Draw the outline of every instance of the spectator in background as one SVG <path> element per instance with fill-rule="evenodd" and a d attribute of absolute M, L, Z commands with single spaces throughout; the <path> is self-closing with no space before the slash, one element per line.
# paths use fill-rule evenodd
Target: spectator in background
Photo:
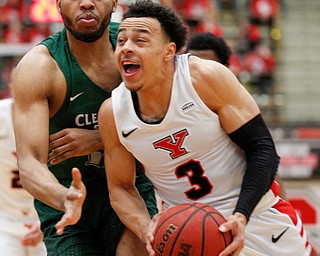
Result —
<path fill-rule="evenodd" d="M 237 52 L 238 50 L 239 54 L 244 55 L 253 50 L 257 44 L 259 44 L 261 40 L 262 36 L 259 28 L 257 24 L 253 24 L 246 18 L 239 21 L 238 28 L 236 36 Z"/>
<path fill-rule="evenodd" d="M 260 30 L 263 26 L 267 28 L 267 32 L 265 37 L 269 40 L 271 40 L 272 48 L 277 46 L 276 42 L 281 38 L 281 32 L 279 27 L 277 24 L 277 18 L 279 14 L 280 8 L 280 0 L 249 0 L 248 3 L 249 15 L 250 21 L 253 26 L 257 26 Z"/>
<path fill-rule="evenodd" d="M 244 67 L 250 75 L 250 85 L 254 88 L 258 95 L 264 94 L 266 95 L 270 94 L 272 89 L 273 83 L 273 78 L 274 80 L 273 73 L 276 66 L 276 62 L 272 52 L 270 48 L 267 44 L 261 43 L 255 47 L 254 51 L 249 52 L 244 59 Z"/>
<path fill-rule="evenodd" d="M 184 21 L 188 26 L 190 30 L 190 34 L 193 35 L 194 33 L 205 32 L 210 32 L 218 36 L 222 36 L 223 32 L 222 28 L 216 20 L 216 12 L 214 4 L 211 0 L 171 0 L 172 5 L 171 5 L 174 10 L 182 17 Z"/>
<path fill-rule="evenodd" d="M 235 75 L 239 75 L 241 68 L 241 62 L 240 58 L 236 52 L 232 51 L 230 47 L 228 42 L 221 37 L 216 36 L 209 32 L 204 33 L 198 33 L 191 37 L 187 45 L 187 52 L 204 59 L 215 60 L 228 67 Z"/>
<path fill-rule="evenodd" d="M 7 24 L 10 18 L 11 20 L 12 16 L 17 16 L 20 20 L 23 15 L 25 11 L 25 5 L 26 4 L 22 3 L 26 1 L 16 0 L 12 0 L 8 1 L 4 1 L 4 5 L 0 3 L 0 23 L 5 24 Z"/>
<path fill-rule="evenodd" d="M 196 34 L 192 37 L 188 43 L 187 48 L 187 52 L 204 59 L 215 60 L 228 67 L 230 66 L 229 60 L 231 55 L 231 51 L 229 47 L 224 39 L 216 36 L 211 33 L 207 32 L 208 33 L 200 33 Z"/>
<path fill-rule="evenodd" d="M 6 42 L 15 43 L 25 42 L 25 37 L 22 22 L 23 18 L 26 14 L 26 1 L 18 0 L 9 0 L 11 1 L 6 1 L 1 5 L 0 3 L 0 19 L 1 29 L 0 34 L 2 38 L 2 41 Z"/>
<path fill-rule="evenodd" d="M 33 197 L 26 191 L 22 187 L 20 181 L 17 163 L 13 124 L 12 115 L 13 98 L 0 100 L 0 181 L 0 232 L 0 255 L 13 256 L 46 256 L 46 250 L 42 240 L 43 236 L 40 227 L 40 223 L 36 212 L 33 205 Z"/>
<path fill-rule="evenodd" d="M 279 10 L 279 1 L 277 0 L 249 0 L 249 5 L 250 15 L 252 23 L 254 23 L 260 25 L 267 25 L 270 29 L 273 27 L 276 16 L 277 17 Z"/>
<path fill-rule="evenodd" d="M 26 36 L 26 32 L 22 23 L 21 22 L 20 17 L 15 13 L 9 18 L 8 22 L 4 28 L 3 33 L 3 39 L 4 43 L 25 43 L 27 40 Z"/>

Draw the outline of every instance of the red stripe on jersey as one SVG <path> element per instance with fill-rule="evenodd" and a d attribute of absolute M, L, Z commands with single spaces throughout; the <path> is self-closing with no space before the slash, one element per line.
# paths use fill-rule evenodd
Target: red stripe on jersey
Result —
<path fill-rule="evenodd" d="M 296 227 L 297 223 L 297 215 L 294 209 L 291 204 L 281 199 L 279 199 L 279 200 L 272 208 L 276 209 L 277 210 L 282 213 L 287 214 L 293 222 Z"/>
<path fill-rule="evenodd" d="M 295 210 L 291 204 L 281 199 L 279 199 L 279 201 L 272 207 L 280 212 L 285 214 L 288 215 L 294 224 L 297 227 L 298 217 L 296 213 Z M 303 226 L 301 226 L 300 235 L 302 238 L 303 236 L 305 231 Z M 308 240 L 306 240 L 305 247 L 306 248 L 310 246 Z M 274 188 L 276 189 L 276 184 Z M 273 183 L 272 188 L 274 185 Z M 278 183 L 277 185 L 279 186 Z M 311 254 L 312 256 L 312 253 Z"/>
<path fill-rule="evenodd" d="M 278 196 L 280 192 L 280 186 L 277 181 L 274 180 L 271 186 L 271 188 L 270 188 L 274 195 L 274 196 Z"/>

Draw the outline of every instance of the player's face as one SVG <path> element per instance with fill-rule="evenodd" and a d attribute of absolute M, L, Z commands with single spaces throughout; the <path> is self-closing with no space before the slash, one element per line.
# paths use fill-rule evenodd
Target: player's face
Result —
<path fill-rule="evenodd" d="M 89 43 L 98 40 L 103 34 L 107 28 L 110 22 L 111 14 L 116 10 L 117 0 L 77 0 L 79 1 L 71 0 L 62 0 L 58 2 L 59 10 L 63 19 L 64 24 L 67 30 L 78 40 Z"/>
<path fill-rule="evenodd" d="M 160 78 L 167 75 L 163 64 L 165 60 L 168 48 L 172 45 L 162 31 L 159 21 L 153 18 L 126 18 L 121 24 L 119 28 L 118 38 L 115 56 L 122 78 L 129 90 L 135 91 L 139 90 L 148 84 L 152 84 Z"/>

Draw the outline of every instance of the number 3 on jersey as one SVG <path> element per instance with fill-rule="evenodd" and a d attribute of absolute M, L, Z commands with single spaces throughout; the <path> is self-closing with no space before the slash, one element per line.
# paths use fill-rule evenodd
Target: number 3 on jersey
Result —
<path fill-rule="evenodd" d="M 176 168 L 175 174 L 178 179 L 187 177 L 192 187 L 192 188 L 185 192 L 187 197 L 192 200 L 197 200 L 203 197 L 208 194 L 212 191 L 213 187 L 209 179 L 204 175 L 204 171 L 199 161 L 194 160 L 190 160 L 190 161 Z M 183 147 L 183 143 L 186 138 L 189 134 L 186 128 L 171 135 L 161 139 L 153 143 L 154 149 L 160 149 L 168 151 L 171 158 L 175 159 L 189 152 Z"/>
<path fill-rule="evenodd" d="M 213 187 L 209 179 L 204 175 L 204 171 L 199 161 L 191 160 L 190 161 L 184 164 L 177 167 L 175 172 L 177 177 L 178 178 L 182 178 L 187 177 L 192 187 L 192 188 L 187 191 L 184 192 L 189 199 L 193 200 L 197 200 L 211 193 Z"/>

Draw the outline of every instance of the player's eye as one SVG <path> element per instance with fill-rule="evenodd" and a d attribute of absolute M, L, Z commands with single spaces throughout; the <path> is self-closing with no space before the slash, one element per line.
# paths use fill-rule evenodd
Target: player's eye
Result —
<path fill-rule="evenodd" d="M 121 37 L 118 37 L 117 42 L 120 43 L 124 43 L 125 41 L 125 39 Z"/>

